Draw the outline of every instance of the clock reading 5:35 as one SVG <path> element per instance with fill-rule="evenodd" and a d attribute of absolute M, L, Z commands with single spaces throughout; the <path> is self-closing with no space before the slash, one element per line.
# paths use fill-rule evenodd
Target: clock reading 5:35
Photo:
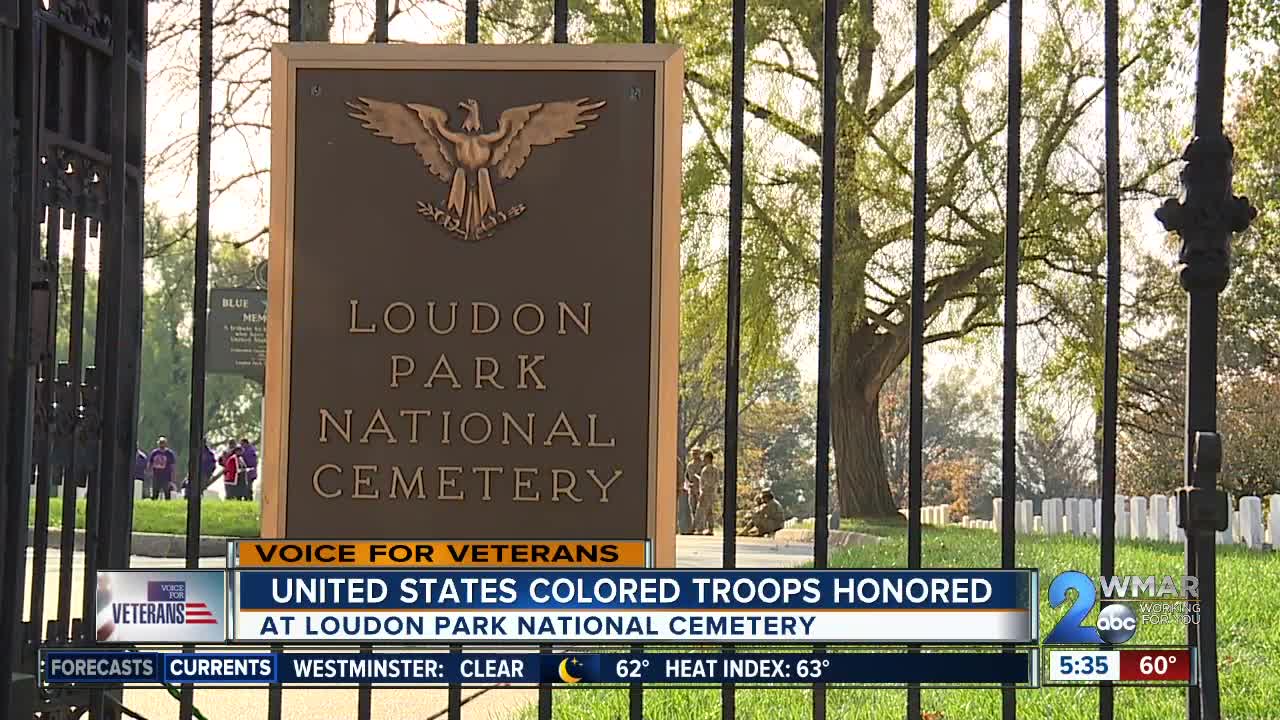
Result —
<path fill-rule="evenodd" d="M 1082 681 L 1119 680 L 1119 651 L 1084 651 L 1054 651 L 1050 653 L 1050 680 Z"/>

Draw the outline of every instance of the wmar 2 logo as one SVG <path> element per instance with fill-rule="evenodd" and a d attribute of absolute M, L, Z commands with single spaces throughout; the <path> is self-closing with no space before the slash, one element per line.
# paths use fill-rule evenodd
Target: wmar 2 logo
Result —
<path fill-rule="evenodd" d="M 1069 600 L 1068 590 L 1076 590 L 1076 598 L 1045 640 L 1045 644 L 1122 644 L 1135 636 L 1139 624 L 1158 624 L 1178 622 L 1190 624 L 1198 623 L 1198 578 L 1191 576 L 1113 576 L 1096 578 L 1108 605 L 1100 611 L 1095 626 L 1090 626 L 1085 622 L 1098 600 L 1098 593 L 1093 579 L 1079 571 L 1067 571 L 1056 576 L 1048 588 L 1048 597 L 1051 607 L 1058 608 Z M 1136 603 L 1139 609 L 1137 614 L 1131 605 Z"/>

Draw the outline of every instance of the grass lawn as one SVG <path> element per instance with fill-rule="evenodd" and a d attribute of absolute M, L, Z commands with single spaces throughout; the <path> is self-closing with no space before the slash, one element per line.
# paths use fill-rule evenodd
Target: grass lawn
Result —
<path fill-rule="evenodd" d="M 1275 720 L 1280 717 L 1280 567 L 1280 553 L 1248 551 L 1234 546 L 1218 548 L 1220 682 L 1224 720 Z M 1074 568 L 1095 575 L 1099 561 L 1097 542 L 1066 536 L 1018 537 L 1017 565 L 1041 569 L 1041 637 L 1045 636 L 1067 608 L 1050 611 L 1043 589 L 1057 573 Z M 993 531 L 924 527 L 923 562 L 928 567 L 974 567 L 999 565 L 999 537 Z M 1018 719 L 1073 720 L 1097 717 L 1098 691 L 1091 688 L 1041 688 L 1018 692 Z M 720 720 L 719 690 L 650 690 L 645 693 L 645 720 Z M 828 690 L 828 718 L 846 720 L 903 718 L 905 710 L 905 690 Z M 737 691 L 737 719 L 810 720 L 811 694 L 802 690 L 760 688 L 742 689 Z M 905 526 L 880 526 L 846 521 L 847 529 L 878 533 L 890 539 L 880 545 L 845 548 L 832 552 L 834 567 L 889 568 L 904 566 L 906 554 Z M 566 720 L 612 720 L 628 718 L 628 696 L 625 690 L 583 690 L 556 690 L 554 718 Z M 1185 691 L 1172 688 L 1118 688 L 1114 716 L 1121 720 L 1168 720 L 1185 716 Z M 947 720 L 982 720 L 1000 717 L 1000 692 L 987 690 L 923 691 L 922 711 Z M 1181 575 L 1183 563 L 1180 545 L 1129 542 L 1118 545 L 1116 574 Z M 1183 626 L 1143 626 L 1133 642 L 1145 644 L 1175 644 L 1183 640 Z M 520 720 L 536 718 L 536 708 L 528 707 L 515 716 Z"/>
<path fill-rule="evenodd" d="M 257 502 L 207 500 L 202 503 L 201 518 L 202 534 L 211 536 L 258 537 L 260 530 L 259 506 Z M 176 534 L 185 534 L 187 504 L 185 500 L 138 500 L 134 501 L 133 530 L 137 532 Z M 50 527 L 62 527 L 62 498 L 50 498 Z M 78 500 L 76 510 L 76 528 L 84 528 L 86 504 L 84 500 Z M 29 513 L 29 523 L 34 526 L 35 508 L 33 499 Z"/>

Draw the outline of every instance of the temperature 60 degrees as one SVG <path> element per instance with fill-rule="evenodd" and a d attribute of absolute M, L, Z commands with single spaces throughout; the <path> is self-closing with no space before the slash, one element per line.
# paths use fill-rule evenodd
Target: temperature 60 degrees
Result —
<path fill-rule="evenodd" d="M 802 678 L 821 678 L 823 674 L 823 670 L 830 665 L 830 661 L 826 659 L 815 659 L 801 659 L 796 662 L 795 671 L 797 677 Z"/>
<path fill-rule="evenodd" d="M 617 677 L 624 679 L 642 679 L 642 669 L 649 667 L 650 661 L 646 659 L 624 659 L 617 662 L 615 670 Z"/>
<path fill-rule="evenodd" d="M 1192 656 L 1189 650 L 1141 650 L 1121 650 L 1121 664 L 1120 680 L 1140 682 L 1190 682 L 1194 674 Z"/>
<path fill-rule="evenodd" d="M 1161 655 L 1149 656 L 1150 655 L 1140 658 L 1139 665 L 1140 672 L 1145 675 L 1165 676 L 1168 672 L 1171 664 L 1175 664 L 1179 658 L 1175 655 Z"/>

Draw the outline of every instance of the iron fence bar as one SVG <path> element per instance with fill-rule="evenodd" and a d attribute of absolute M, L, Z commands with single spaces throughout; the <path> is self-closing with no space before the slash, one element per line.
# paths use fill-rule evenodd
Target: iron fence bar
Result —
<path fill-rule="evenodd" d="M 1104 0 L 1104 128 L 1105 162 L 1106 293 L 1104 341 L 1102 471 L 1101 483 L 1102 505 L 1100 537 L 1101 545 L 1100 572 L 1105 577 L 1115 573 L 1116 472 L 1121 269 L 1119 123 L 1119 0 Z M 1099 720 L 1111 720 L 1114 716 L 1114 689 L 1108 681 L 1099 688 Z"/>
<path fill-rule="evenodd" d="M 288 38 L 290 42 L 298 42 L 303 40 L 302 13 L 302 0 L 288 0 L 289 20 Z M 267 720 L 282 720 L 282 689 L 280 683 L 273 683 L 267 689 Z M 271 647 L 272 652 L 279 653 L 284 652 L 284 645 L 274 644 Z"/>
<path fill-rule="evenodd" d="M 389 15 L 388 0 L 375 0 L 375 23 L 373 39 L 375 43 L 388 43 L 388 33 Z M 357 716 L 359 720 L 368 720 L 372 713 L 372 686 L 367 683 L 361 683 L 357 689 Z M 372 645 L 361 645 L 358 652 L 362 655 L 372 655 Z"/>
<path fill-rule="evenodd" d="M 829 562 L 829 543 L 831 424 L 832 334 L 835 214 L 836 206 L 836 159 L 838 139 L 838 93 L 842 74 L 839 55 L 839 24 L 841 4 L 840 0 L 825 0 L 823 8 L 822 124 L 819 263 L 818 348 L 815 447 L 814 564 L 817 569 L 827 569 Z M 812 696 L 812 715 L 815 720 L 824 720 L 827 716 L 826 684 L 814 684 Z M 814 648 L 819 652 L 825 651 L 824 646 Z"/>
<path fill-rule="evenodd" d="M 357 717 L 361 720 L 369 720 L 372 713 L 372 686 L 367 683 L 363 683 L 358 686 L 357 693 Z M 359 649 L 359 654 L 363 656 L 372 655 L 372 647 L 369 645 L 361 645 Z"/>
<path fill-rule="evenodd" d="M 554 0 L 553 5 L 553 42 L 558 43 L 568 43 L 568 0 Z"/>
<path fill-rule="evenodd" d="M 568 44 L 568 0 L 553 0 L 553 42 L 557 44 Z M 553 686 L 548 683 L 543 683 L 538 686 L 538 720 L 551 720 L 553 709 Z M 539 649 L 540 654 L 552 654 L 552 646 L 540 644 Z"/>
<path fill-rule="evenodd" d="M 642 0 L 642 42 L 646 44 L 652 44 L 656 42 L 656 0 Z M 644 720 L 644 685 L 639 682 L 630 684 L 628 692 L 628 707 L 630 720 Z M 636 654 L 643 654 L 645 650 L 642 644 L 631 645 L 631 653 Z"/>
<path fill-rule="evenodd" d="M 289 0 L 288 7 L 288 40 L 291 42 L 303 41 L 302 4 L 303 0 Z"/>
<path fill-rule="evenodd" d="M 0 545 L 17 549 L 0 558 L 0 650 L 0 708 L 9 708 L 11 679 L 16 657 L 16 646 L 23 604 L 27 496 L 25 479 L 30 469 L 26 438 L 31 399 L 29 387 L 33 377 L 30 368 L 31 279 L 36 231 L 39 118 L 39 88 L 34 80 L 40 58 L 36 23 L 38 3 L 33 0 L 22 0 L 16 36 L 15 96 L 13 107 L 19 120 L 16 159 L 21 172 L 16 183 L 15 231 L 0 248 L 6 267 L 11 259 L 12 276 L 6 268 L 0 280 L 10 283 L 0 293 L 0 337 L 14 346 L 0 362 L 0 418 L 0 522 Z M 8 160 L 7 148 L 12 136 L 7 133 L 0 149 L 5 152 L 4 161 Z M 8 174 L 14 169 L 5 162 L 3 169 Z"/>
<path fill-rule="evenodd" d="M 381 43 L 386 43 L 389 39 L 389 17 L 388 0 L 375 0 L 375 19 L 374 42 Z"/>
<path fill-rule="evenodd" d="M 278 681 L 269 686 L 267 693 L 268 701 L 267 714 L 268 720 L 281 720 L 282 716 L 282 687 Z M 284 651 L 284 646 L 279 644 L 272 644 L 271 651 L 282 655 Z"/>
<path fill-rule="evenodd" d="M 550 684 L 543 683 L 538 686 L 538 707 L 537 711 L 539 720 L 551 720 L 553 708 L 553 692 Z M 548 655 L 552 654 L 552 647 L 549 645 L 539 645 L 539 655 Z"/>
<path fill-rule="evenodd" d="M 723 485 L 720 490 L 722 498 L 722 566 L 726 569 L 736 568 L 736 541 L 740 372 L 742 231 L 743 225 L 745 89 L 746 27 L 746 0 L 733 0 L 731 12 L 732 33 L 729 183 L 729 216 L 728 233 L 724 411 Z M 736 718 L 736 689 L 734 683 L 724 683 L 721 688 L 721 718 Z M 704 487 L 699 503 L 715 498 L 712 492 Z M 734 646 L 725 646 L 724 653 L 734 653 Z"/>
<path fill-rule="evenodd" d="M 908 568 L 922 567 L 922 519 L 924 379 L 925 277 L 927 231 L 928 129 L 929 51 L 930 6 L 928 0 L 916 0 L 915 33 L 914 142 L 911 301 L 909 387 Z M 909 686 L 907 693 L 907 719 L 912 720 L 921 717 L 922 701 L 919 686 Z"/>
<path fill-rule="evenodd" d="M 1187 484 L 1205 495 L 1218 492 L 1216 469 L 1197 467 L 1194 460 L 1196 432 L 1216 432 L 1218 294 L 1225 288 L 1229 276 L 1230 232 L 1244 230 L 1256 212 L 1237 199 L 1233 207 L 1223 202 L 1231 197 L 1231 144 L 1222 131 L 1229 13 L 1227 0 L 1202 0 L 1200 4 L 1194 128 L 1195 138 L 1183 157 L 1189 162 L 1183 173 L 1186 206 L 1202 210 L 1198 217 L 1184 218 L 1178 230 L 1183 240 L 1180 282 L 1189 294 L 1186 385 Z M 1188 642 L 1199 650 L 1201 674 L 1197 699 L 1193 688 L 1188 691 L 1188 718 L 1219 719 L 1219 684 L 1217 662 L 1216 595 L 1216 546 L 1213 532 L 1200 527 L 1187 527 L 1186 551 L 1188 574 L 1199 578 L 1200 602 L 1200 624 L 1187 626 Z"/>
<path fill-rule="evenodd" d="M 479 44 L 479 0 L 466 0 L 465 9 L 465 43 L 470 44 Z M 447 720 L 461 720 L 462 698 L 462 686 L 458 684 L 449 684 L 447 691 Z M 451 644 L 448 651 L 452 654 L 461 654 L 462 646 L 458 644 Z"/>
<path fill-rule="evenodd" d="M 78 435 L 81 429 L 79 407 L 84 388 L 81 382 L 83 367 L 83 343 L 85 304 L 86 220 L 82 201 L 73 229 L 70 323 L 68 343 L 68 362 L 58 364 L 56 377 L 63 400 L 70 406 L 59 411 L 71 426 L 71 437 L 66 439 L 67 461 L 63 471 L 62 533 L 60 539 L 58 606 L 54 628 L 48 640 L 60 642 L 70 638 L 70 586 L 73 567 L 74 531 L 67 531 L 75 525 L 74 490 L 83 471 L 80 466 Z M 68 508 L 67 491 L 72 493 L 72 502 Z"/>
<path fill-rule="evenodd" d="M 36 464 L 35 515 L 31 536 L 32 560 L 30 615 L 23 651 L 28 656 L 33 656 L 43 637 L 45 585 L 47 561 L 50 499 L 53 480 L 62 476 L 63 466 L 55 452 L 60 437 L 58 421 L 60 409 L 56 403 L 58 397 L 57 360 L 58 276 L 60 268 L 60 232 L 63 221 L 71 219 L 71 211 L 49 202 L 45 221 L 46 239 L 45 266 L 49 292 L 49 300 L 43 356 L 40 362 L 40 379 L 36 390 L 37 415 L 44 417 L 45 430 L 40 444 L 33 443 Z"/>
<path fill-rule="evenodd" d="M 212 46 L 213 0 L 200 0 L 199 36 L 196 210 L 192 319 L 191 389 L 189 423 L 186 502 L 187 506 L 185 559 L 187 568 L 199 568 L 202 525 L 203 471 L 205 440 L 204 418 L 205 406 L 210 225 L 212 92 Z M 183 684 L 180 696 L 180 720 L 191 720 L 194 708 L 194 685 Z M 185 646 L 183 652 L 193 652 L 194 646 Z"/>
<path fill-rule="evenodd" d="M 122 473 L 132 483 L 132 470 L 137 450 L 134 441 L 137 413 L 136 377 L 140 338 L 136 336 L 141 290 L 140 253 L 131 235 L 138 230 L 130 215 L 130 179 L 128 171 L 129 75 L 129 0 L 113 0 L 111 8 L 110 117 L 110 165 L 103 252 L 103 270 L 99 282 L 107 291 L 99 294 L 99 314 L 104 316 L 103 336 L 98 339 L 102 353 L 95 356 L 101 379 L 101 460 L 98 465 L 99 497 L 114 526 L 124 528 L 123 538 L 101 537 L 102 556 L 95 559 L 117 568 L 127 566 L 132 510 L 132 492 L 125 496 L 120 492 Z M 86 520 L 86 559 L 90 561 L 89 546 L 90 534 L 99 531 Z"/>
<path fill-rule="evenodd" d="M 1008 37 L 1008 86 L 1006 188 L 1006 227 L 1004 255 L 1004 295 L 1003 360 L 1001 510 L 1001 562 L 1003 568 L 1014 568 L 1016 563 L 1016 536 L 1014 524 L 1017 481 L 1016 457 L 1017 425 L 1018 294 L 1019 280 L 1021 214 L 1020 199 L 1021 165 L 1022 75 L 1022 0 L 1009 0 Z M 1004 720 L 1016 720 L 1016 690 L 1007 686 L 1002 692 L 1002 713 Z"/>
<path fill-rule="evenodd" d="M 0 213 L 0 345 L 9 346 L 17 341 L 13 321 L 17 295 L 17 285 L 12 273 L 16 270 L 18 250 L 14 243 L 17 236 L 14 212 Z M 0 14 L 0 107 L 17 108 L 14 83 L 19 73 L 14 65 L 18 58 L 18 37 L 22 23 L 17 13 L 19 9 L 15 4 L 9 7 L 13 15 Z M 8 204 L 19 197 L 17 164 L 9 152 L 17 134 L 17 115 L 11 111 L 0 112 L 0 195 Z M 14 415 L 6 385 L 11 371 L 8 353 L 0 353 L 0 469 L 7 469 L 9 460 L 8 429 Z M 8 538 L 10 524 L 17 521 L 15 506 L 10 498 L 10 484 L 7 474 L 0 476 L 0 538 Z M 0 634 L 0 677 L 8 678 L 13 666 L 13 651 Z M 10 625 L 10 602 L 0 593 L 0 632 L 17 629 L 16 615 Z M 10 690 L 7 683 L 0 683 L 0 707 L 8 707 Z M 0 553 L 0 576 L 4 575 L 13 553 Z"/>
<path fill-rule="evenodd" d="M 76 490 L 78 486 L 80 469 L 73 466 L 63 476 L 62 494 L 61 531 L 59 542 L 59 575 L 56 635 L 58 641 L 67 642 L 71 640 L 71 587 L 73 570 L 76 515 Z M 66 378 L 72 384 L 67 396 L 78 400 L 79 389 L 72 379 Z M 87 533 L 89 527 L 86 516 L 86 531 L 85 547 L 88 551 L 88 540 Z M 75 454 L 74 445 L 71 452 Z"/>
<path fill-rule="evenodd" d="M 469 44 L 475 44 L 479 42 L 479 30 L 478 26 L 479 16 L 479 0 L 466 0 L 465 9 L 465 42 Z"/>

